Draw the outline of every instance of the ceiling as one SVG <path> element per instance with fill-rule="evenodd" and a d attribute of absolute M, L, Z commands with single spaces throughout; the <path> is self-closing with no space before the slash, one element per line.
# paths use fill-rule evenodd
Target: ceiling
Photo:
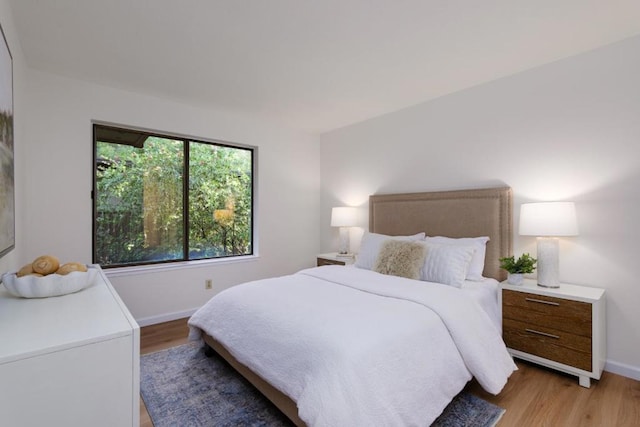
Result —
<path fill-rule="evenodd" d="M 10 0 L 21 46 L 29 67 L 69 77 L 209 108 L 217 108 L 269 118 L 315 134 L 329 131 L 633 36 L 640 33 L 640 1 L 636 0 L 230 0 Z"/>

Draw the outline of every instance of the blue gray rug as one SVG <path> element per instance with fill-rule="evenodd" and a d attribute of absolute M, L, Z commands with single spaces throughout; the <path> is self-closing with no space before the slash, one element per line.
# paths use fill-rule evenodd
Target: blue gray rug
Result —
<path fill-rule="evenodd" d="M 210 358 L 206 357 L 201 346 L 196 344 L 187 344 L 150 354 L 141 356 L 141 394 L 155 427 L 185 427 L 208 426 L 224 427 L 259 426 L 278 426 L 289 427 L 294 425 L 249 383 L 232 369 L 223 359 L 216 355 Z M 485 427 L 494 426 L 503 414 L 504 410 L 464 391 L 455 398 L 433 425 L 440 427 Z"/>

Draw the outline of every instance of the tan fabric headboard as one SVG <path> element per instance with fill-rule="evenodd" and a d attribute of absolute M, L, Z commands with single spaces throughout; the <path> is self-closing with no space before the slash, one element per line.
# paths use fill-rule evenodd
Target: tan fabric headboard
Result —
<path fill-rule="evenodd" d="M 470 237 L 489 236 L 485 261 L 484 276 L 494 278 L 500 281 L 506 279 L 506 272 L 499 268 L 499 257 L 512 256 L 512 234 L 513 230 L 512 209 L 512 192 L 509 187 L 498 188 L 382 195 L 371 195 L 369 199 L 369 228 L 371 232 L 390 235 L 407 235 L 424 232 L 429 236 Z"/>

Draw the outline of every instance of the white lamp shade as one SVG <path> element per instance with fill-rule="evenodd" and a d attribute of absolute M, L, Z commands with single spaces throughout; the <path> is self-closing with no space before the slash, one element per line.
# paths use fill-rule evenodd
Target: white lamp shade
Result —
<path fill-rule="evenodd" d="M 350 207 L 333 207 L 331 217 L 331 226 L 336 227 L 351 227 L 357 225 L 357 212 L 356 208 Z"/>
<path fill-rule="evenodd" d="M 576 217 L 575 204 L 572 202 L 543 202 L 539 203 L 527 203 L 521 205 L 520 214 L 519 234 L 527 236 L 546 236 L 550 237 L 571 236 L 578 235 L 578 227 Z"/>

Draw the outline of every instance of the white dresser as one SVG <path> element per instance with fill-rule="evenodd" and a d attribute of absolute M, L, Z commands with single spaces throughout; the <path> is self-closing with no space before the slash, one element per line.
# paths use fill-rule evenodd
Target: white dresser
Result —
<path fill-rule="evenodd" d="M 41 299 L 25 299 L 12 296 L 0 285 L 0 425 L 16 427 L 30 426 L 73 427 L 97 426 L 114 427 L 139 425 L 139 364 L 140 334 L 139 327 L 102 271 L 100 270 L 93 285 L 75 294 Z"/>

